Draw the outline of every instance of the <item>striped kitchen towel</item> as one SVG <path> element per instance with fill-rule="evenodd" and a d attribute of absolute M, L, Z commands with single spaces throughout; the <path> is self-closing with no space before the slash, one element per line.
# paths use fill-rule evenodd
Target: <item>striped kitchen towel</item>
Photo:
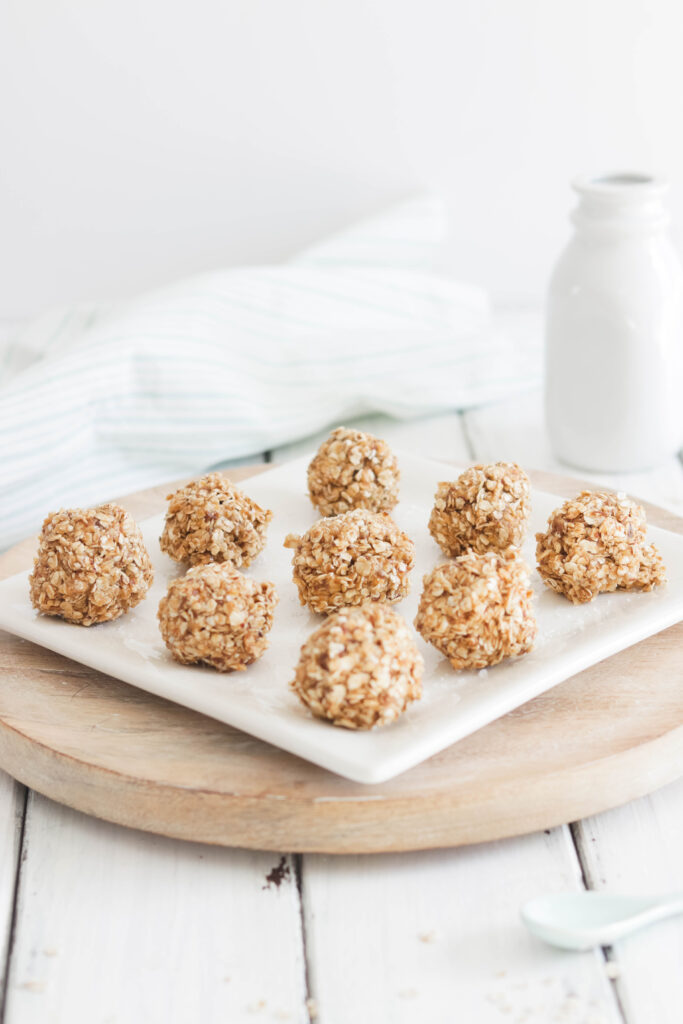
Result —
<path fill-rule="evenodd" d="M 197 473 L 210 464 L 262 452 L 371 411 L 409 417 L 488 402 L 539 382 L 540 362 L 536 346 L 521 347 L 493 329 L 486 293 L 433 272 L 432 266 L 446 232 L 446 215 L 440 200 L 427 196 L 404 203 L 306 250 L 284 265 L 224 269 L 206 273 L 121 304 L 78 306 L 44 315 L 23 329 L 0 354 L 0 548 L 36 529 L 46 513 L 58 507 L 91 504 L 180 475 Z"/>

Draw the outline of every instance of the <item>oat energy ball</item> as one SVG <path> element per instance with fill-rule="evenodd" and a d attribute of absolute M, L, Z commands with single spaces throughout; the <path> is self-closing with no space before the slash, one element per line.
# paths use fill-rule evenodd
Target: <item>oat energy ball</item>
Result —
<path fill-rule="evenodd" d="M 495 464 L 473 466 L 462 473 L 456 481 L 439 483 L 429 523 L 430 532 L 447 556 L 456 557 L 470 549 L 482 553 L 492 550 L 503 550 L 512 545 L 519 546 L 523 540 L 530 512 L 529 478 L 517 464 L 500 462 Z"/>
<path fill-rule="evenodd" d="M 496 664 L 506 657 L 524 654 L 532 648 L 537 629 L 532 609 L 532 594 L 527 567 L 515 548 L 508 548 L 504 553 L 489 552 L 482 554 L 470 551 L 451 562 L 439 566 L 424 578 L 424 586 L 415 623 L 418 632 L 448 658 L 455 669 L 481 669 Z"/>
<path fill-rule="evenodd" d="M 31 603 L 42 614 L 62 617 L 72 623 L 87 626 L 115 619 L 136 606 L 145 596 L 153 580 L 152 564 L 139 528 L 131 516 L 122 508 L 113 504 L 105 504 L 95 508 L 62 510 L 47 516 L 43 524 L 38 551 L 29 580 Z"/>
<path fill-rule="evenodd" d="M 311 500 L 323 516 L 332 516 L 357 508 L 364 508 L 377 512 L 390 512 L 397 503 L 400 475 L 396 460 L 386 442 L 361 431 L 340 427 L 335 429 L 321 446 L 308 468 L 308 487 Z"/>
<path fill-rule="evenodd" d="M 366 603 L 358 607 L 346 608 L 330 616 L 310 637 L 304 645 L 291 687 L 305 705 L 318 717 L 329 719 L 333 724 L 351 729 L 368 729 L 394 721 L 407 707 L 409 703 L 420 698 L 423 662 L 405 620 L 385 604 Z"/>
<path fill-rule="evenodd" d="M 159 606 L 158 617 L 161 634 L 173 657 L 183 664 L 203 663 L 223 672 L 243 669 L 262 655 L 268 646 L 268 634 L 272 626 L 274 609 L 278 601 L 274 585 L 269 582 L 258 583 L 248 578 L 228 563 L 212 563 L 191 568 L 184 576 L 172 581 Z"/>
<path fill-rule="evenodd" d="M 188 562 L 193 565 L 227 561 L 237 567 L 248 566 L 265 546 L 267 525 L 272 518 L 272 512 L 264 509 L 231 483 L 222 473 L 211 473 L 168 495 L 169 505 L 160 542 L 161 549 L 177 562 Z"/>
<path fill-rule="evenodd" d="M 546 585 L 576 604 L 589 602 L 600 593 L 623 589 L 639 589 L 647 591 L 666 581 L 664 564 L 655 546 L 646 544 L 646 518 L 644 509 L 623 494 L 583 491 L 576 498 L 567 501 L 550 515 L 546 533 L 536 533 L 538 570 Z"/>
<path fill-rule="evenodd" d="M 328 613 L 343 606 L 359 605 L 368 600 L 393 604 L 404 598 L 409 590 L 409 573 L 414 563 L 414 544 L 386 513 L 376 513 L 361 508 L 332 517 L 319 520 L 301 537 L 290 534 L 285 539 L 285 547 L 294 549 L 292 561 L 294 582 L 298 588 L 300 603 L 319 613 Z"/>

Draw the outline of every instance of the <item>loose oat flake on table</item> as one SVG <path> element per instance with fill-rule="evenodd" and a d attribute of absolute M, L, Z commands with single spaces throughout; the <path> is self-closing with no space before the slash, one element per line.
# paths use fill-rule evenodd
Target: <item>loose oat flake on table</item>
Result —
<path fill-rule="evenodd" d="M 482 554 L 470 551 L 450 562 L 438 566 L 425 577 L 415 625 L 421 636 L 446 656 L 456 670 L 487 668 L 508 657 L 521 655 L 532 649 L 538 627 L 533 612 L 529 571 L 517 549 L 512 547 L 501 553 L 493 552 Z"/>
<path fill-rule="evenodd" d="M 600 593 L 619 589 L 648 591 L 666 582 L 665 567 L 656 546 L 646 543 L 647 522 L 644 509 L 625 495 L 584 490 L 576 497 L 565 502 L 550 515 L 546 532 L 536 534 L 538 571 L 546 585 L 576 604 L 588 603 Z"/>
<path fill-rule="evenodd" d="M 492 550 L 503 550 L 511 545 L 520 546 L 526 532 L 530 511 L 530 483 L 526 474 L 517 464 L 500 462 L 494 464 L 478 464 L 464 471 L 455 481 L 439 483 L 429 523 L 429 531 L 447 556 L 455 557 L 471 550 L 482 553 Z"/>
<path fill-rule="evenodd" d="M 403 599 L 409 591 L 409 574 L 414 564 L 415 550 L 413 542 L 396 524 L 388 514 L 356 509 L 336 516 L 319 520 L 302 536 L 290 534 L 285 538 L 285 546 L 293 549 L 293 580 L 298 589 L 300 603 L 319 613 L 327 613 L 344 606 L 358 605 L 368 600 L 393 604 Z"/>
<path fill-rule="evenodd" d="M 176 561 L 194 565 L 215 562 L 228 562 L 239 568 L 249 566 L 265 545 L 267 525 L 272 518 L 272 512 L 263 509 L 245 493 L 232 484 L 227 476 L 214 472 L 188 484 L 168 496 L 169 505 L 160 542 L 161 549 Z"/>
<path fill-rule="evenodd" d="M 212 563 L 191 568 L 183 577 L 172 580 L 158 608 L 159 629 L 166 645 L 175 659 L 184 664 L 204 663 L 222 672 L 241 670 L 261 656 L 268 646 L 268 635 L 272 626 L 274 610 L 278 600 L 274 585 L 269 582 L 258 583 L 248 578 L 228 563 Z"/>
<path fill-rule="evenodd" d="M 388 606 L 376 603 L 366 603 L 360 606 L 343 609 L 329 616 L 304 644 L 291 688 L 314 715 L 350 729 L 369 729 L 392 722 L 414 701 L 421 697 L 423 661 L 405 620 Z"/>
<path fill-rule="evenodd" d="M 152 564 L 139 528 L 131 516 L 122 508 L 114 504 L 105 504 L 91 509 L 66 509 L 48 515 L 43 523 L 38 550 L 29 582 L 32 606 L 43 614 L 61 617 L 70 622 L 85 626 L 116 619 L 143 600 L 153 580 Z"/>
<path fill-rule="evenodd" d="M 367 433 L 342 427 L 333 431 L 320 447 L 308 467 L 307 475 L 309 494 L 312 502 L 323 516 L 335 515 L 357 508 L 364 508 L 377 512 L 391 512 L 398 501 L 400 475 L 396 459 L 386 442 Z"/>

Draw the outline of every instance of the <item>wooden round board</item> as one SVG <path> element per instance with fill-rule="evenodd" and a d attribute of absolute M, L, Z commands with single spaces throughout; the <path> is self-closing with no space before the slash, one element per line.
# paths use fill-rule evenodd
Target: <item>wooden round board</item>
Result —
<path fill-rule="evenodd" d="M 350 782 L 219 722 L 153 696 L 0 631 L 0 766 L 28 786 L 76 809 L 123 825 L 188 840 L 261 849 L 347 853 L 410 850 L 475 843 L 526 833 L 588 816 L 649 792 L 683 773 L 683 622 L 579 674 L 393 780 L 371 787 Z M 170 484 L 123 499 L 122 503 L 139 519 L 160 511 Z M 30 566 L 35 545 L 32 538 L 0 557 L 0 579 Z M 578 481 L 534 472 L 533 485 L 566 496 L 577 493 Z M 683 519 L 648 505 L 649 521 L 683 534 Z M 243 479 L 267 467 L 231 470 L 232 479 Z"/>

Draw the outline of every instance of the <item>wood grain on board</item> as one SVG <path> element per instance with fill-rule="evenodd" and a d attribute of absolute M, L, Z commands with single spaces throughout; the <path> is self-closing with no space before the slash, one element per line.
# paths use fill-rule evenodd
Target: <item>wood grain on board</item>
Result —
<path fill-rule="evenodd" d="M 0 765 L 22 782 L 56 800 L 90 814 L 125 825 L 180 838 L 241 847 L 338 853 L 406 850 L 461 845 L 534 831 L 586 816 L 643 795 L 683 773 L 683 669 L 679 653 L 683 630 L 681 623 L 572 678 L 395 779 L 371 788 L 350 782 L 214 720 L 155 697 L 8 634 L 0 633 Z M 170 484 L 126 498 L 123 502 L 137 518 L 159 512 Z M 36 542 L 30 539 L 0 558 L 0 577 L 28 567 Z M 531 477 L 535 486 L 566 495 L 577 492 L 577 481 L 538 472 Z M 683 520 L 650 505 L 649 521 L 683 533 Z M 267 467 L 231 470 L 233 479 L 243 479 Z"/>

